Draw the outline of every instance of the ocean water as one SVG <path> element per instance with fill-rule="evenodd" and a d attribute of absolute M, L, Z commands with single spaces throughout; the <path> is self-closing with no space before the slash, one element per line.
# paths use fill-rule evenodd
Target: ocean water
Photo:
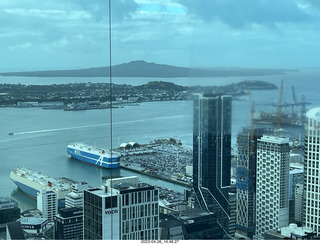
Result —
<path fill-rule="evenodd" d="M 9 175 L 11 170 L 21 166 L 25 166 L 53 177 L 67 177 L 80 181 L 86 181 L 92 186 L 99 186 L 103 183 L 101 177 L 112 174 L 110 170 L 97 168 L 79 162 L 70 158 L 66 151 L 66 146 L 73 142 L 81 142 L 109 148 L 110 144 L 109 110 L 66 111 L 58 110 L 43 110 L 39 108 L 0 108 L 0 181 L 1 187 L 0 196 L 16 198 L 19 202 L 22 210 L 36 207 L 36 202 L 22 194 L 10 180 Z M 181 140 L 184 146 L 192 147 L 192 101 L 152 102 L 143 103 L 139 106 L 129 106 L 113 110 L 113 134 L 112 143 L 115 147 L 124 142 L 135 141 L 139 143 L 145 143 L 155 139 L 172 137 Z M 149 81 L 156 80 L 170 81 L 180 85 L 218 85 L 234 83 L 244 80 L 261 80 L 268 81 L 280 86 L 281 80 L 284 80 L 283 102 L 292 102 L 292 86 L 294 86 L 298 101 L 304 94 L 307 101 L 313 103 L 306 108 L 320 107 L 320 85 L 318 81 L 320 72 L 316 70 L 308 70 L 301 72 L 293 72 L 285 75 L 258 77 L 191 78 L 156 79 L 152 78 L 114 78 L 113 83 L 127 83 L 135 85 L 143 84 Z M 236 135 L 242 128 L 250 125 L 250 107 L 247 95 L 233 101 L 232 127 L 233 146 L 236 150 Z M 107 82 L 109 79 L 97 78 L 42 78 L 20 77 L 0 77 L 0 83 L 43 84 L 57 84 L 75 82 Z M 275 108 L 266 104 L 279 102 L 279 90 L 268 90 L 266 91 L 252 91 L 252 98 L 255 103 L 255 108 L 257 112 L 261 109 L 274 112 Z M 171 188 L 178 191 L 184 191 L 184 187 L 146 176 L 140 175 L 140 180 L 153 184 Z M 134 173 L 122 169 L 112 170 L 113 176 L 128 176 Z M 294 136 L 301 135 L 301 131 L 297 132 Z M 16 134 L 13 136 L 8 136 L 11 132 Z"/>

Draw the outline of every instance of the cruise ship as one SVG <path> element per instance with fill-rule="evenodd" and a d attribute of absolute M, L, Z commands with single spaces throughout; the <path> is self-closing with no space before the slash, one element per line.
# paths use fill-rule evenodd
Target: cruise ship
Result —
<path fill-rule="evenodd" d="M 20 189 L 29 196 L 36 199 L 38 191 L 39 193 L 41 189 L 50 190 L 56 192 L 58 201 L 58 207 L 65 207 L 65 196 L 72 191 L 72 185 L 77 182 L 67 178 L 53 178 L 49 176 L 44 175 L 40 172 L 37 172 L 30 169 L 24 168 L 26 167 L 22 167 L 11 171 L 10 174 L 10 178 L 18 187 Z"/>
<path fill-rule="evenodd" d="M 101 148 L 97 148 L 93 146 L 91 146 L 84 144 L 77 143 L 73 144 L 69 144 L 67 147 L 67 153 L 78 160 L 98 167 L 107 168 L 119 168 L 120 166 L 120 154 L 112 151 L 112 153 L 109 151 Z"/>

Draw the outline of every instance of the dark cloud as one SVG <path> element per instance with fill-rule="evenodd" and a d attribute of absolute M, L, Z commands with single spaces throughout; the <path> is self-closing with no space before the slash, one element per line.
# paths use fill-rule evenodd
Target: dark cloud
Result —
<path fill-rule="evenodd" d="M 7 48 L 11 45 L 17 45 L 23 41 L 33 43 L 36 45 L 50 45 L 50 43 L 60 43 L 61 40 L 78 41 L 81 43 L 88 39 L 90 44 L 94 40 L 105 41 L 107 36 L 109 11 L 108 10 L 108 1 L 104 0 L 72 0 L 40 1 L 31 0 L 28 3 L 21 1 L 19 5 L 17 2 L 7 3 L 0 3 L 0 21 L 2 24 L 0 27 L 0 33 L 3 33 L 1 42 L 3 48 Z M 138 7 L 137 3 L 133 0 L 111 0 L 112 14 L 112 22 L 117 23 L 129 19 L 132 13 L 136 11 Z M 9 35 L 5 36 L 6 32 Z M 82 37 L 76 38 L 81 35 Z"/>
<path fill-rule="evenodd" d="M 296 1 L 292 0 L 273 0 L 275 1 L 267 0 L 196 0 L 198 1 L 190 0 L 176 0 L 182 5 L 186 7 L 189 14 L 196 16 L 206 22 L 215 20 L 219 20 L 232 27 L 239 28 L 244 27 L 252 23 L 272 26 L 276 23 L 282 23 L 293 22 L 293 23 L 306 21 L 309 17 L 302 9 L 297 6 Z"/>
<path fill-rule="evenodd" d="M 68 0 L 69 4 L 73 3 L 71 4 L 79 7 L 83 10 L 89 12 L 96 21 L 100 21 L 107 18 L 109 13 L 109 1 L 105 0 L 72 0 L 70 3 L 70 0 Z M 120 21 L 128 19 L 130 19 L 132 13 L 133 13 L 138 10 L 139 5 L 133 0 L 112 0 L 111 3 L 112 16 L 112 20 L 116 21 Z"/>

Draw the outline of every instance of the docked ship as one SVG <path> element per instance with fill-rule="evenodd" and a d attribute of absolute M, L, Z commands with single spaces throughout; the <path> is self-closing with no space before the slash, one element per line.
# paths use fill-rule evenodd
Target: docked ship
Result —
<path fill-rule="evenodd" d="M 21 190 L 29 196 L 36 199 L 38 193 L 42 189 L 49 191 L 53 191 L 56 192 L 58 201 L 58 207 L 65 207 L 65 196 L 72 191 L 72 185 L 77 182 L 67 178 L 54 178 L 45 175 L 40 172 L 37 172 L 30 169 L 24 168 L 26 167 L 22 167 L 11 171 L 10 174 L 10 178 L 18 187 Z"/>
<path fill-rule="evenodd" d="M 87 145 L 85 144 L 76 143 L 74 144 L 69 144 L 67 147 L 67 153 L 69 154 L 76 159 L 81 161 L 98 167 L 107 168 L 119 168 L 120 166 L 120 154 L 118 153 L 100 148 L 95 148 L 97 147 Z"/>

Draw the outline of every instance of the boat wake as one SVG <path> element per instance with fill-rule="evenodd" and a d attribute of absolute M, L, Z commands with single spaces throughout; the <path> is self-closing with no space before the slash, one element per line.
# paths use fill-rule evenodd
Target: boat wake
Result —
<path fill-rule="evenodd" d="M 111 124 L 109 123 L 105 123 L 101 124 L 88 125 L 69 127 L 59 128 L 47 129 L 41 130 L 37 130 L 21 132 L 12 132 L 8 134 L 10 135 L 23 135 L 28 134 L 45 133 L 62 131 L 78 129 L 89 128 L 99 127 L 108 126 Z M 113 122 L 113 125 L 123 124 L 138 123 L 149 121 L 159 120 L 166 119 L 175 119 L 187 116 L 188 115 L 177 115 L 173 116 L 167 116 L 154 118 L 137 120 L 125 121 L 117 122 Z"/>

